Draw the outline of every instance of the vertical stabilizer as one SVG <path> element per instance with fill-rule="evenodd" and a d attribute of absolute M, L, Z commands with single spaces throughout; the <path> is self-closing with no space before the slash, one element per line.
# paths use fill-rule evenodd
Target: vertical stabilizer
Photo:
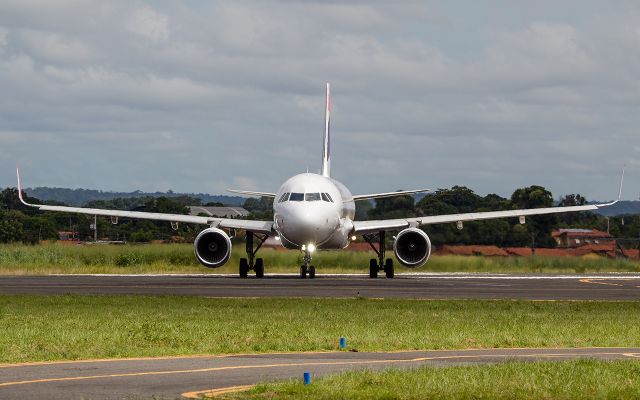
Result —
<path fill-rule="evenodd" d="M 326 177 L 330 177 L 330 85 L 328 82 L 326 85 L 326 97 L 325 120 L 325 129 L 323 137 L 323 147 L 322 170 L 322 175 Z"/>

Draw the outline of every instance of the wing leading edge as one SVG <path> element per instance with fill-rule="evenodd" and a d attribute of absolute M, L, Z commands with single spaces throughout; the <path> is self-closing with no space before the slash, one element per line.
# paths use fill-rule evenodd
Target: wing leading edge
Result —
<path fill-rule="evenodd" d="M 591 211 L 616 204 L 621 198 L 624 175 L 624 169 L 623 169 L 620 183 L 620 187 L 617 200 L 607 203 L 578 206 L 554 207 L 531 209 L 522 209 L 498 211 L 466 213 L 418 217 L 402 219 L 379 220 L 363 221 L 353 221 L 353 233 L 369 233 L 369 232 L 398 230 L 414 226 L 448 223 L 459 223 L 470 221 L 516 217 L 521 217 L 561 213 L 572 212 Z"/>
<path fill-rule="evenodd" d="M 189 223 L 208 225 L 213 227 L 237 229 L 261 233 L 271 233 L 273 221 L 263 221 L 232 219 L 211 217 L 195 216 L 178 214 L 154 213 L 135 211 L 112 210 L 89 208 L 30 204 L 24 200 L 22 192 L 22 187 L 19 170 L 17 169 L 18 188 L 19 198 L 24 205 L 44 211 L 62 212 L 71 213 L 116 217 L 174 222 Z"/>

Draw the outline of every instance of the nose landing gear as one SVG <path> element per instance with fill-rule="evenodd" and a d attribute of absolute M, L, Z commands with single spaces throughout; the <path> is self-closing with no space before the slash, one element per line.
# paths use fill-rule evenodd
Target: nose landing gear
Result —
<path fill-rule="evenodd" d="M 247 278 L 249 270 L 254 270 L 257 278 L 264 278 L 264 263 L 262 258 L 254 258 L 257 252 L 268 237 L 266 234 L 258 235 L 248 231 L 246 233 L 246 248 L 247 258 L 241 258 L 239 264 L 239 276 L 242 278 Z M 254 236 L 257 236 L 259 242 L 254 250 Z"/>
<path fill-rule="evenodd" d="M 394 268 L 393 259 L 389 258 L 385 258 L 385 231 L 381 231 L 376 234 L 364 234 L 363 237 L 365 241 L 369 244 L 376 253 L 379 259 L 370 259 L 369 274 L 370 278 L 378 278 L 378 271 L 384 271 L 387 278 L 394 278 L 395 273 Z M 378 249 L 374 244 L 377 238 L 378 244 Z"/>
<path fill-rule="evenodd" d="M 300 278 L 304 279 L 306 278 L 308 273 L 309 280 L 310 279 L 314 279 L 315 277 L 315 266 L 311 265 L 311 254 L 309 250 L 305 248 L 305 252 L 303 264 L 300 268 Z"/>

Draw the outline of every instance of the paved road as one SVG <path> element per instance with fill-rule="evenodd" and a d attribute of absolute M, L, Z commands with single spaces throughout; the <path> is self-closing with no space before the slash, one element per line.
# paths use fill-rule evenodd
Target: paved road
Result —
<path fill-rule="evenodd" d="M 385 278 L 371 279 L 363 275 L 325 275 L 312 280 L 303 280 L 291 275 L 269 275 L 264 279 L 241 279 L 234 276 L 210 275 L 117 275 L 11 276 L 0 277 L 0 294 L 63 294 L 67 293 L 88 294 L 165 294 L 219 297 L 349 297 L 445 299 L 523 299 L 546 300 L 640 300 L 640 275 L 620 274 L 579 275 L 574 276 L 473 274 L 406 274 L 391 280 Z"/>
<path fill-rule="evenodd" d="M 388 353 L 335 352 L 221 356 L 172 357 L 166 358 L 40 363 L 16 365 L 0 365 L 0 398 L 7 399 L 76 399 L 151 398 L 178 398 L 182 395 L 195 397 L 199 394 L 213 389 L 253 384 L 259 382 L 302 376 L 306 370 L 314 377 L 356 368 L 414 367 L 420 365 L 432 365 L 437 366 L 470 363 L 488 363 L 509 360 L 564 360 L 582 358 L 613 359 L 631 359 L 640 357 L 640 348 L 580 348 L 576 349 L 504 349 L 441 351 L 419 351 Z"/>

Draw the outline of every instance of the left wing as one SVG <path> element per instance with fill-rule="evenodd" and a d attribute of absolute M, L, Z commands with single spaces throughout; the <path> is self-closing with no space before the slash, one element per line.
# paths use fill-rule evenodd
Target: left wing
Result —
<path fill-rule="evenodd" d="M 208 225 L 212 227 L 237 229 L 260 233 L 272 233 L 273 221 L 264 221 L 233 219 L 176 214 L 143 212 L 137 211 L 129 211 L 74 207 L 31 204 L 26 202 L 23 197 L 22 188 L 19 170 L 17 169 L 18 188 L 19 198 L 22 203 L 27 206 L 36 208 L 42 211 L 49 211 L 73 213 L 106 216 L 117 218 L 127 218 L 166 221 L 174 223 L 178 222 Z"/>
<path fill-rule="evenodd" d="M 417 217 L 403 219 L 360 221 L 353 221 L 354 233 L 365 233 L 384 230 L 397 230 L 406 228 L 412 226 L 416 226 L 447 223 L 453 223 L 480 220 L 538 215 L 595 210 L 615 204 L 618 200 L 610 203 L 593 205 L 543 208 L 482 212 Z"/>
<path fill-rule="evenodd" d="M 353 233 L 369 233 L 379 231 L 386 231 L 399 230 L 413 226 L 416 227 L 423 225 L 439 224 L 444 223 L 459 223 L 470 221 L 493 219 L 515 217 L 522 217 L 570 212 L 591 211 L 595 210 L 615 204 L 620 201 L 624 176 L 624 169 L 620 182 L 620 187 L 617 200 L 609 203 L 576 206 L 554 207 L 531 209 L 524 209 L 497 211 L 453 214 L 417 217 L 401 219 L 359 221 L 353 221 Z"/>

